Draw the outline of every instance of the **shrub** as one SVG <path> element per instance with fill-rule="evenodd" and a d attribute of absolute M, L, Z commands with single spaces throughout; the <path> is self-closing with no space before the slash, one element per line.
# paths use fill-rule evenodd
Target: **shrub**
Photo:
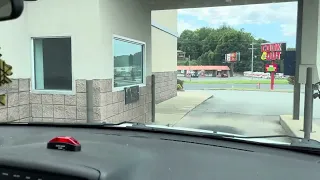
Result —
<path fill-rule="evenodd" d="M 289 84 L 294 85 L 295 83 L 295 77 L 293 76 L 289 76 L 291 77 L 287 77 L 289 78 L 287 79 Z"/>
<path fill-rule="evenodd" d="M 182 90 L 183 89 L 181 85 L 179 84 L 177 84 L 177 90 Z"/>
<path fill-rule="evenodd" d="M 177 79 L 177 84 L 179 84 L 182 88 L 183 90 L 183 85 L 184 81 L 183 80 Z"/>

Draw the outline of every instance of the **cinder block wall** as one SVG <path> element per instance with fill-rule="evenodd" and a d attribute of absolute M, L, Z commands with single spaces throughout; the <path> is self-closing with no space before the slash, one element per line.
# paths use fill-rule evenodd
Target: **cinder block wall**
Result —
<path fill-rule="evenodd" d="M 2 106 L 1 104 L 0 106 L 0 122 L 15 121 L 29 121 L 30 119 L 30 105 L 29 101 L 30 97 L 30 80 L 28 79 L 12 79 L 12 83 L 4 85 L 0 87 L 0 94 L 6 94 L 7 96 L 6 101 L 6 105 Z"/>
<path fill-rule="evenodd" d="M 177 96 L 177 72 L 175 71 L 171 71 L 169 72 L 157 72 L 153 73 L 155 76 L 155 93 L 156 93 L 155 97 L 156 103 L 160 103 L 173 97 Z"/>
<path fill-rule="evenodd" d="M 151 103 L 152 99 L 151 84 L 151 76 L 148 76 L 146 86 L 140 88 L 140 96 L 138 101 L 130 104 L 125 104 L 125 95 L 124 90 L 120 91 L 112 92 L 112 79 L 96 80 L 93 81 L 93 121 L 96 122 L 102 122 L 100 121 L 116 123 L 123 121 L 130 121 L 146 123 L 151 122 L 152 116 L 152 107 Z"/>
<path fill-rule="evenodd" d="M 31 118 L 32 121 L 37 122 L 58 122 L 83 123 L 87 122 L 87 113 L 86 84 L 86 80 L 76 80 L 76 95 L 48 94 L 40 94 L 30 93 Z"/>
<path fill-rule="evenodd" d="M 14 79 L 11 84 L 0 87 L 0 94 L 7 94 L 6 106 L 0 106 L 0 122 L 12 122 L 16 121 L 25 122 L 48 122 L 71 123 L 88 123 L 87 112 L 88 114 L 87 97 L 86 80 L 76 80 L 76 95 L 48 94 L 42 94 L 30 93 L 30 79 Z M 124 91 L 112 92 L 112 79 L 105 79 L 93 80 L 93 97 L 92 101 L 93 106 L 92 111 L 93 117 L 92 122 L 106 122 L 115 123 L 123 121 L 131 121 L 147 123 L 151 122 L 152 114 L 152 107 L 151 103 L 152 99 L 151 90 L 151 77 L 147 76 L 147 85 L 143 87 L 140 87 L 140 94 L 139 101 L 129 104 L 125 104 L 124 99 Z"/>

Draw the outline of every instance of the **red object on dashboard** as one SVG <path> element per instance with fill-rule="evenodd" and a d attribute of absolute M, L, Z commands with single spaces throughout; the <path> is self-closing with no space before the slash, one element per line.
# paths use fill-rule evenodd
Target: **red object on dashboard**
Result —
<path fill-rule="evenodd" d="M 68 151 L 80 151 L 81 149 L 81 145 L 75 138 L 68 136 L 59 136 L 52 139 L 47 143 L 47 147 L 48 149 L 52 149 Z"/>
<path fill-rule="evenodd" d="M 80 144 L 75 138 L 67 136 L 60 136 L 56 137 L 49 141 L 49 143 L 64 143 L 74 145 L 80 145 Z"/>

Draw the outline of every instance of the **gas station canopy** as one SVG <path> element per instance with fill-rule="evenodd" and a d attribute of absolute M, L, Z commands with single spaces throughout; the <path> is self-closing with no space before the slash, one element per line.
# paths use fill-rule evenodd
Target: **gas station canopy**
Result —
<path fill-rule="evenodd" d="M 153 10 L 159 10 L 174 9 L 193 8 L 208 7 L 225 6 L 240 5 L 259 4 L 270 3 L 291 2 L 296 0 L 173 0 L 140 0 L 144 3 L 148 5 Z"/>

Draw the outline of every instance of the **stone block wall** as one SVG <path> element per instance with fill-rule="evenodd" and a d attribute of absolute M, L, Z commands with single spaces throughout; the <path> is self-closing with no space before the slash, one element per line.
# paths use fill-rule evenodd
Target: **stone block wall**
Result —
<path fill-rule="evenodd" d="M 173 97 L 177 96 L 177 72 L 175 71 L 171 71 L 169 72 L 156 72 L 152 73 L 155 75 L 155 90 L 156 96 L 155 94 L 156 103 L 160 103 Z"/>
<path fill-rule="evenodd" d="M 50 94 L 46 94 L 30 93 L 30 105 L 32 121 L 35 122 L 55 122 L 64 123 L 62 122 L 71 123 L 87 123 L 87 110 L 86 87 L 86 80 L 76 80 L 76 95 Z"/>
<path fill-rule="evenodd" d="M 52 94 L 48 94 L 30 93 L 30 79 L 14 79 L 10 85 L 6 85 L 0 88 L 0 94 L 7 94 L 7 102 L 5 106 L 0 106 L 0 122 L 9 122 L 13 121 L 28 122 L 46 122 L 69 123 L 84 123 L 88 122 L 87 111 L 87 80 L 76 80 L 76 95 Z M 123 121 L 130 121 L 146 123 L 151 122 L 152 116 L 152 107 L 151 103 L 152 99 L 151 88 L 151 76 L 148 76 L 146 86 L 140 88 L 140 94 L 139 101 L 129 104 L 125 104 L 124 91 L 112 92 L 112 79 L 93 80 L 93 96 L 92 100 L 93 108 L 92 113 L 93 115 L 92 122 L 102 122 L 117 123 Z"/>
<path fill-rule="evenodd" d="M 152 77 L 148 76 L 146 86 L 140 88 L 140 94 L 139 101 L 129 104 L 125 104 L 125 94 L 123 90 L 122 91 L 112 92 L 112 79 L 104 80 L 93 80 L 93 122 L 102 122 L 102 121 L 106 122 L 117 123 L 123 121 L 130 121 L 146 123 L 151 122 L 152 116 L 152 107 L 151 102 L 152 98 L 151 91 L 151 78 Z"/>
<path fill-rule="evenodd" d="M 3 85 L 0 89 L 0 94 L 5 94 L 7 95 L 6 100 L 6 105 L 4 106 L 0 105 L 0 122 L 24 121 L 29 121 L 31 116 L 30 115 L 30 107 L 29 103 L 30 95 L 30 80 L 28 79 L 12 79 L 12 83 L 8 85 Z"/>
<path fill-rule="evenodd" d="M 0 89 L 0 94 L 7 94 L 6 105 L 4 106 L 0 106 L 0 122 L 9 122 L 13 121 L 28 122 L 76 122 L 87 122 L 86 90 L 86 80 L 76 80 L 76 95 L 45 94 L 30 93 L 30 79 L 13 79 L 11 84 L 2 86 Z"/>

